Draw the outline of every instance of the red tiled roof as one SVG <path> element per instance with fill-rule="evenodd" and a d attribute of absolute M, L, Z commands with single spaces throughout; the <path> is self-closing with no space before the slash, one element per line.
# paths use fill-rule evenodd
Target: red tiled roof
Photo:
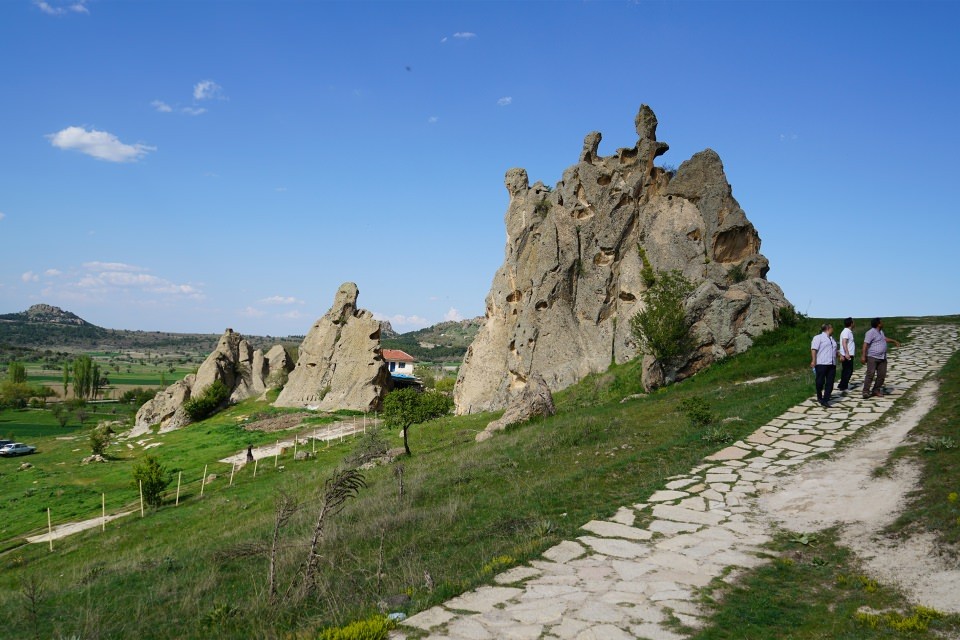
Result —
<path fill-rule="evenodd" d="M 394 361 L 413 362 L 416 360 L 411 356 L 402 350 L 386 349 L 382 349 L 382 354 L 385 361 Z"/>

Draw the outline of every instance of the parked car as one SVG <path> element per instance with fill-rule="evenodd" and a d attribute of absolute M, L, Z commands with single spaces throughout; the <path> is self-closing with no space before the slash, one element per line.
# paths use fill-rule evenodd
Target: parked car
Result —
<path fill-rule="evenodd" d="M 25 443 L 11 443 L 0 447 L 0 456 L 11 457 L 21 455 L 25 455 L 33 453 L 36 451 L 36 447 L 24 444 Z"/>
<path fill-rule="evenodd" d="M 0 440 L 0 448 L 10 444 L 14 444 L 14 441 L 10 440 Z"/>

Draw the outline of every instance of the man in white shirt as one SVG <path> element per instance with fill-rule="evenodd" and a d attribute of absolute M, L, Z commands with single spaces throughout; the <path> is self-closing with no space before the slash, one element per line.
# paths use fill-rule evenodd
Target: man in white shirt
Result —
<path fill-rule="evenodd" d="M 854 359 L 856 352 L 854 334 L 855 323 L 852 317 L 848 317 L 843 321 L 844 327 L 840 335 L 839 348 L 841 367 L 840 379 L 837 389 L 843 393 L 847 391 L 849 387 L 849 381 L 851 377 L 854 365 Z"/>
<path fill-rule="evenodd" d="M 833 328 L 831 324 L 826 323 L 821 328 L 822 332 L 813 338 L 811 345 L 811 367 L 815 373 L 817 400 L 822 406 L 827 407 L 831 398 L 836 371 L 836 361 L 838 349 L 836 341 L 832 338 Z"/>

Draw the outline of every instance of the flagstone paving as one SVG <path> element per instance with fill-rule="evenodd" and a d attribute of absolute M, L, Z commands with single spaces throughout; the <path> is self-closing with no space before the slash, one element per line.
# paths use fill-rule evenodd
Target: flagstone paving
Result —
<path fill-rule="evenodd" d="M 652 640 L 677 640 L 687 637 L 676 625 L 663 626 L 671 617 L 691 629 L 701 628 L 703 612 L 697 603 L 697 591 L 719 576 L 730 582 L 741 571 L 763 564 L 762 546 L 771 539 L 768 527 L 756 514 L 752 497 L 771 488 L 775 477 L 817 455 L 829 453 L 860 429 L 877 421 L 893 407 L 895 400 L 930 373 L 939 370 L 960 344 L 960 336 L 955 326 L 915 327 L 910 344 L 890 352 L 887 380 L 891 394 L 882 398 L 861 399 L 859 387 L 827 409 L 810 399 L 768 422 L 754 433 L 708 457 L 686 474 L 670 477 L 664 488 L 651 495 L 646 502 L 623 507 L 610 519 L 585 523 L 583 536 L 557 544 L 527 566 L 513 568 L 495 577 L 496 586 L 484 586 L 408 618 L 404 623 L 437 640 L 471 640 L 556 638 L 573 640 L 637 638 Z M 633 526 L 640 517 L 644 526 Z M 392 637 L 406 637 L 401 630 Z"/>

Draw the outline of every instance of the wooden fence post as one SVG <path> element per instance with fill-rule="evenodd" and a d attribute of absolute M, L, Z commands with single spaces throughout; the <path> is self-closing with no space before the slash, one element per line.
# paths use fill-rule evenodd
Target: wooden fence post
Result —
<path fill-rule="evenodd" d="M 52 553 L 53 550 L 53 543 L 52 528 L 51 511 L 49 506 L 47 510 L 48 520 L 48 532 L 49 548 Z"/>
<path fill-rule="evenodd" d="M 236 468 L 236 463 L 232 463 L 232 466 L 230 479 L 229 484 L 228 486 L 232 486 L 234 475 Z"/>
<path fill-rule="evenodd" d="M 105 493 L 102 493 L 102 518 L 101 525 L 102 532 L 106 531 L 105 530 L 106 517 L 105 514 Z"/>
<path fill-rule="evenodd" d="M 182 476 L 182 472 L 181 470 L 178 474 L 178 482 L 176 496 L 175 506 L 178 506 L 179 502 L 179 498 L 181 483 Z"/>
<path fill-rule="evenodd" d="M 255 478 L 257 473 L 257 470 L 259 459 L 255 459 L 255 464 L 253 473 L 253 477 Z"/>
<path fill-rule="evenodd" d="M 203 496 L 206 482 L 207 472 L 207 465 L 205 465 L 202 478 L 201 481 L 201 488 L 200 497 L 202 498 Z"/>
<path fill-rule="evenodd" d="M 279 440 L 277 440 L 275 454 L 275 469 L 278 465 L 278 460 L 280 449 L 280 445 Z"/>
<path fill-rule="evenodd" d="M 139 482 L 140 500 L 140 504 L 141 516 L 143 519 L 144 515 L 144 502 L 143 498 L 142 479 Z"/>

